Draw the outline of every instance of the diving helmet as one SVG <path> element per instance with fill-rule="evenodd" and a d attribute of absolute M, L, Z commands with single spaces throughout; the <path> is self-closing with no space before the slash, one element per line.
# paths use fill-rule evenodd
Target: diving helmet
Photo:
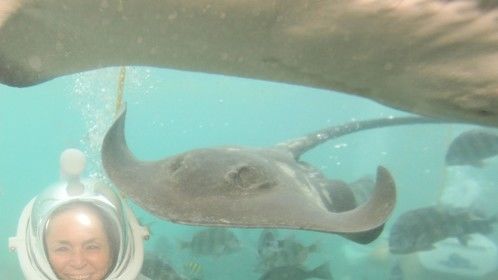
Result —
<path fill-rule="evenodd" d="M 50 266 L 44 244 L 44 236 L 47 225 L 54 211 L 75 202 L 90 204 L 100 212 L 112 229 L 113 236 L 109 238 L 115 247 L 114 264 L 105 279 L 135 279 L 139 273 L 143 262 L 143 240 L 148 238 L 148 232 L 146 228 L 141 226 L 131 210 L 127 205 L 112 188 L 101 180 L 95 179 L 81 179 L 80 176 L 85 167 L 85 156 L 81 151 L 74 149 L 67 149 L 61 155 L 61 181 L 49 187 L 29 202 L 22 212 L 18 225 L 17 236 L 9 238 L 9 248 L 16 251 L 23 272 L 27 280 L 54 280 L 58 279 Z"/>

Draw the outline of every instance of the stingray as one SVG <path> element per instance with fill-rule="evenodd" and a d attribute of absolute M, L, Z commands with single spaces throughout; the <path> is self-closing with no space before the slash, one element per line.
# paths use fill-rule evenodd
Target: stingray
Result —
<path fill-rule="evenodd" d="M 156 161 L 142 161 L 137 159 L 128 148 L 125 138 L 125 121 L 126 109 L 123 109 L 104 137 L 102 148 L 102 160 L 105 171 L 110 179 L 124 194 L 155 215 L 177 223 L 208 226 L 253 227 L 299 229 L 335 233 L 360 243 L 370 242 L 379 235 L 386 220 L 395 206 L 396 193 L 394 180 L 386 168 L 379 166 L 377 170 L 375 187 L 370 198 L 365 203 L 358 206 L 352 204 L 346 209 L 343 205 L 337 206 L 333 204 L 334 196 L 344 196 L 345 191 L 341 188 L 334 189 L 333 181 L 329 180 L 317 169 L 299 159 L 302 154 L 323 142 L 347 134 L 362 130 L 386 126 L 420 123 L 438 123 L 438 120 L 416 117 L 386 118 L 352 122 L 322 130 L 300 138 L 289 140 L 268 148 L 258 148 L 230 146 L 196 149 Z"/>
<path fill-rule="evenodd" d="M 158 1 L 124 0 L 1 0 L 0 5 L 0 82 L 7 85 L 25 87 L 64 75 L 108 66 L 129 65 L 140 65 L 219 74 L 288 83 L 342 92 L 368 98 L 394 108 L 428 116 L 498 127 L 498 0 L 350 0 L 346 1 L 282 0 L 204 0 L 200 1 L 166 0 Z"/>

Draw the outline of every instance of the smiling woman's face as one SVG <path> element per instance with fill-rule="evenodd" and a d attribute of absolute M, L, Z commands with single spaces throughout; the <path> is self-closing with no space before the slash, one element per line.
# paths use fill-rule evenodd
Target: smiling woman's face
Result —
<path fill-rule="evenodd" d="M 45 243 L 49 261 L 56 275 L 62 280 L 103 280 L 110 268 L 111 264 L 111 252 L 109 239 L 105 231 L 103 223 L 96 211 L 87 206 L 81 205 L 63 211 L 54 215 L 48 224 L 45 236 Z"/>

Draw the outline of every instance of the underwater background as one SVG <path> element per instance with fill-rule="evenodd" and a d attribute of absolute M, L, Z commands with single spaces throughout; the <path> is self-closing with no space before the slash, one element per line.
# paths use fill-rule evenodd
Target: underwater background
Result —
<path fill-rule="evenodd" d="M 124 96 L 128 109 L 126 128 L 128 145 L 141 160 L 154 160 L 196 148 L 229 145 L 268 147 L 283 141 L 301 136 L 319 129 L 353 120 L 408 115 L 365 99 L 334 92 L 284 84 L 214 75 L 140 67 L 127 67 Z M 393 174 L 397 187 L 397 205 L 381 236 L 371 244 L 359 245 L 333 234 L 292 230 L 279 230 L 279 237 L 289 237 L 305 245 L 316 244 L 317 250 L 309 254 L 304 265 L 309 270 L 327 262 L 334 279 L 426 279 L 432 275 L 433 279 L 498 279 L 497 271 L 484 274 L 474 269 L 474 274 L 465 274 L 456 264 L 449 272 L 434 274 L 416 260 L 418 256 L 393 256 L 388 251 L 387 240 L 392 223 L 403 213 L 412 209 L 450 202 L 460 206 L 476 205 L 489 216 L 498 212 L 498 158 L 489 159 L 482 168 L 470 166 L 444 167 L 444 157 L 450 141 L 461 132 L 477 126 L 458 124 L 430 124 L 394 127 L 363 131 L 329 141 L 306 153 L 302 158 L 324 172 L 329 178 L 352 182 L 365 176 L 374 177 L 377 165 L 385 166 Z M 71 147 L 80 149 L 89 157 L 85 176 L 104 174 L 100 164 L 99 144 L 114 116 L 119 68 L 108 68 L 59 78 L 31 87 L 19 89 L 0 85 L 0 238 L 4 247 L 0 252 L 0 279 L 24 279 L 15 252 L 9 252 L 8 238 L 16 234 L 18 220 L 25 205 L 42 190 L 59 180 L 59 156 L 62 151 Z M 241 243 L 241 250 L 231 254 L 199 256 L 179 246 L 204 228 L 176 224 L 154 217 L 129 201 L 140 221 L 149 228 L 152 237 L 145 243 L 146 249 L 165 256 L 171 266 L 181 274 L 193 274 L 201 279 L 259 279 L 262 273 L 258 268 L 258 239 L 262 229 L 231 229 Z M 402 263 L 402 278 L 392 278 L 393 265 Z M 495 246 L 488 259 L 475 260 L 498 265 Z M 487 238 L 495 245 L 498 241 L 497 226 Z"/>

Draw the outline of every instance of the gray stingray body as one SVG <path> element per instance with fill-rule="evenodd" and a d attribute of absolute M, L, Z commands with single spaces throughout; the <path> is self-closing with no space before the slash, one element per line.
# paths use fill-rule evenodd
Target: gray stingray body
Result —
<path fill-rule="evenodd" d="M 1 0 L 0 5 L 0 83 L 15 86 L 29 86 L 60 76 L 108 66 L 139 65 L 242 77 L 293 84 L 342 92 L 367 98 L 391 107 L 422 115 L 498 127 L 498 0 L 354 0 L 334 1 L 298 0 L 202 0 L 196 1 L 174 0 L 149 1 L 139 0 L 113 1 L 91 0 Z"/>
<path fill-rule="evenodd" d="M 102 148 L 102 160 L 106 173 L 118 188 L 144 208 L 157 215 L 174 222 L 205 226 L 270 227 L 301 229 L 337 233 L 355 241 L 365 243 L 376 238 L 394 207 L 396 199 L 395 183 L 387 170 L 382 167 L 378 168 L 375 188 L 369 200 L 360 206 L 348 211 L 334 213 L 334 207 L 327 198 L 330 193 L 323 194 L 330 181 L 313 167 L 298 160 L 301 154 L 321 143 L 335 137 L 355 131 L 383 126 L 425 122 L 438 122 L 430 119 L 413 117 L 376 120 L 350 123 L 320 131 L 301 138 L 282 143 L 274 147 L 267 148 L 219 147 L 193 150 L 158 161 L 141 161 L 136 159 L 128 148 L 124 136 L 125 110 L 122 111 L 105 136 Z"/>

